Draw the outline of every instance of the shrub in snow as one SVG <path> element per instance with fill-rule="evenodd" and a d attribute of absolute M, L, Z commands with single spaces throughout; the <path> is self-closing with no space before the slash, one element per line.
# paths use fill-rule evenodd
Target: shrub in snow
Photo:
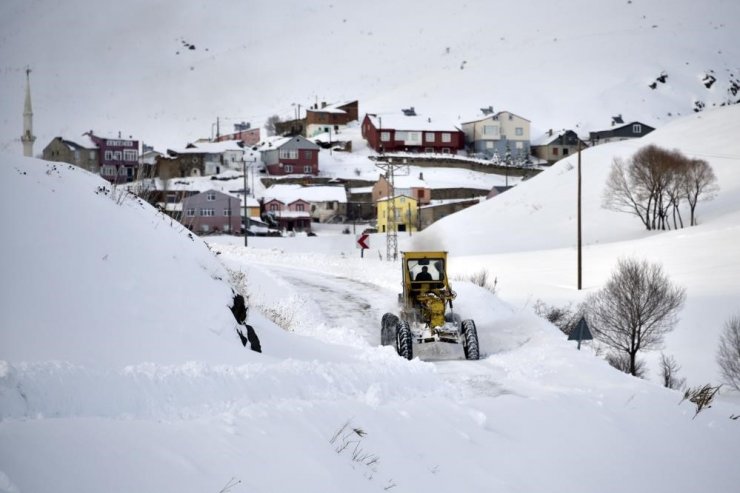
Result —
<path fill-rule="evenodd" d="M 633 259 L 620 259 L 614 272 L 602 290 L 591 295 L 586 301 L 590 326 L 599 340 L 619 355 L 628 359 L 626 372 L 638 377 L 637 355 L 639 351 L 660 348 L 665 334 L 672 330 L 678 321 L 677 315 L 685 300 L 685 289 L 672 284 L 659 265 Z"/>
<path fill-rule="evenodd" d="M 720 367 L 721 373 L 724 380 L 728 385 L 736 390 L 740 391 L 740 315 L 736 315 L 729 319 L 726 323 L 720 338 L 720 343 L 717 357 L 717 361 Z"/>

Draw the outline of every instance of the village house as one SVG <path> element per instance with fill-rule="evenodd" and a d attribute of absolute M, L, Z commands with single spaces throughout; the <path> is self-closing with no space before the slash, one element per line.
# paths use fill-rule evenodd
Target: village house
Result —
<path fill-rule="evenodd" d="M 163 179 L 192 176 L 208 176 L 218 174 L 229 169 L 236 170 L 242 170 L 245 150 L 237 141 L 190 143 L 183 149 L 167 149 L 167 157 L 162 156 L 157 159 L 157 176 Z"/>
<path fill-rule="evenodd" d="M 313 222 L 327 222 L 335 219 L 344 220 L 347 216 L 347 196 L 346 189 L 342 186 L 303 186 L 295 184 L 277 184 L 266 189 L 264 193 L 265 208 L 268 212 L 267 205 L 271 200 L 276 200 L 286 206 L 301 201 L 308 206 L 301 210 L 306 211 Z"/>
<path fill-rule="evenodd" d="M 100 173 L 100 167 L 98 153 L 98 146 L 88 136 L 84 135 L 75 141 L 70 140 L 60 137 L 56 137 L 43 149 L 42 156 L 44 160 L 58 162 L 62 162 L 72 164 L 96 174 Z"/>
<path fill-rule="evenodd" d="M 243 122 L 234 124 L 234 132 L 222 135 L 216 135 L 215 140 L 217 142 L 232 141 L 239 141 L 245 146 L 249 147 L 257 144 L 261 141 L 260 132 L 260 128 L 252 128 L 250 123 L 246 122 Z"/>
<path fill-rule="evenodd" d="M 240 198 L 229 194 L 214 190 L 209 190 L 186 197 L 182 203 L 183 213 L 180 222 L 196 234 L 230 233 L 240 233 L 242 221 L 240 213 Z"/>
<path fill-rule="evenodd" d="M 47 145 L 42 154 L 44 158 L 53 161 L 71 163 L 98 174 L 105 179 L 112 183 L 127 183 L 137 179 L 139 164 L 139 141 L 120 137 L 111 138 L 98 136 L 92 130 L 83 134 L 83 138 L 76 142 L 56 137 Z"/>
<path fill-rule="evenodd" d="M 396 195 L 392 197 L 383 197 L 377 201 L 377 230 L 382 233 L 387 232 L 389 227 L 395 226 L 397 232 L 413 232 L 418 231 L 418 203 L 414 198 L 404 195 Z M 393 215 L 391 211 L 396 212 Z"/>
<path fill-rule="evenodd" d="M 267 172 L 271 175 L 277 176 L 297 174 L 317 176 L 319 172 L 318 155 L 320 150 L 319 146 L 301 136 L 279 137 L 268 139 L 260 143 L 257 147 Z"/>
<path fill-rule="evenodd" d="M 612 119 L 612 128 L 606 130 L 594 131 L 590 132 L 589 137 L 589 141 L 591 145 L 597 145 L 606 143 L 643 137 L 653 131 L 654 128 L 638 121 L 634 121 L 625 125 L 620 114 Z"/>
<path fill-rule="evenodd" d="M 325 103 L 321 103 L 321 108 L 316 105 L 306 110 L 305 125 L 305 136 L 311 138 L 325 133 L 329 134 L 329 139 L 331 142 L 331 134 L 338 134 L 346 127 L 348 123 L 358 120 L 358 100 L 346 102 L 329 105 Z"/>
<path fill-rule="evenodd" d="M 263 206 L 265 211 L 263 218 L 266 220 L 267 224 L 284 231 L 291 232 L 311 232 L 310 204 L 301 198 L 288 203 L 272 198 L 264 201 Z"/>
<path fill-rule="evenodd" d="M 382 153 L 390 152 L 435 153 L 455 154 L 464 149 L 464 133 L 454 125 L 446 121 L 424 116 L 417 115 L 412 107 L 400 114 L 366 114 L 361 125 L 362 136 L 367 140 L 369 146 L 377 152 Z"/>
<path fill-rule="evenodd" d="M 516 161 L 523 161 L 527 159 L 530 153 L 530 121 L 513 113 L 506 111 L 494 113 L 492 107 L 482 108 L 480 114 L 462 124 L 462 129 L 464 133 L 467 147 L 470 153 L 483 156 L 488 159 L 496 157 L 503 161 L 510 157 Z"/>
<path fill-rule="evenodd" d="M 375 203 L 382 198 L 394 195 L 404 195 L 414 198 L 420 206 L 429 204 L 431 200 L 431 190 L 422 177 L 416 178 L 405 176 L 394 177 L 395 191 L 385 175 L 380 174 L 378 181 L 372 186 L 372 200 Z"/>
<path fill-rule="evenodd" d="M 578 152 L 579 142 L 582 149 L 588 147 L 586 143 L 582 141 L 574 131 L 565 129 L 557 131 L 550 129 L 545 134 L 531 142 L 531 151 L 534 156 L 544 160 L 549 164 L 553 164 L 559 160 Z"/>

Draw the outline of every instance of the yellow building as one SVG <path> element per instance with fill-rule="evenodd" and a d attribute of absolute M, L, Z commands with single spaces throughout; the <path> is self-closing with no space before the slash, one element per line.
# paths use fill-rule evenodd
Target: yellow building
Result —
<path fill-rule="evenodd" d="M 395 222 L 395 224 L 398 232 L 413 232 L 418 231 L 418 203 L 414 198 L 404 195 L 399 195 L 392 198 L 385 197 L 377 200 L 377 226 L 378 232 L 386 232 L 390 223 L 391 228 Z M 395 218 L 389 218 L 388 212 L 392 204 L 395 208 Z"/>

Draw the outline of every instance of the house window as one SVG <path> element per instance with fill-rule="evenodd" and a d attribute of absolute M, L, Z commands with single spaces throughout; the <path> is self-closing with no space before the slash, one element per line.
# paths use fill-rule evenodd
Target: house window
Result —
<path fill-rule="evenodd" d="M 450 149 L 448 148 L 443 148 L 442 151 L 443 154 L 450 154 Z"/>
<path fill-rule="evenodd" d="M 390 141 L 390 132 L 384 132 L 386 131 L 382 132 L 381 133 L 381 141 L 387 142 Z"/>
<path fill-rule="evenodd" d="M 123 153 L 123 157 L 125 161 L 136 161 L 137 159 L 137 152 L 134 150 L 124 150 Z"/>
<path fill-rule="evenodd" d="M 188 208 L 186 211 L 187 218 L 188 217 L 194 217 L 195 215 L 195 209 L 193 208 Z"/>
<path fill-rule="evenodd" d="M 90 151 L 90 159 L 95 159 L 96 155 L 95 157 L 95 151 Z"/>
<path fill-rule="evenodd" d="M 113 155 L 113 159 L 120 162 L 122 155 L 121 151 L 114 151 Z"/>
<path fill-rule="evenodd" d="M 269 210 L 272 211 L 278 211 L 279 209 L 279 208 L 278 204 L 273 203 L 269 205 Z"/>
<path fill-rule="evenodd" d="M 552 148 L 552 153 L 554 156 L 558 156 L 559 154 L 559 148 L 555 147 Z"/>
<path fill-rule="evenodd" d="M 200 209 L 200 216 L 205 217 L 211 217 L 215 216 L 215 210 L 213 209 Z"/>
<path fill-rule="evenodd" d="M 498 135 L 498 126 L 494 125 L 485 125 L 483 128 L 483 134 L 489 136 L 494 136 Z"/>
<path fill-rule="evenodd" d="M 408 138 L 408 133 L 405 131 L 396 131 L 395 134 L 395 140 L 398 141 L 403 141 L 405 142 Z"/>
<path fill-rule="evenodd" d="M 106 150 L 105 153 L 105 160 L 112 160 L 113 158 L 113 152 L 109 150 Z"/>
<path fill-rule="evenodd" d="M 433 153 L 434 151 L 435 150 L 431 147 L 428 147 L 424 149 L 424 152 L 429 153 Z"/>
<path fill-rule="evenodd" d="M 433 132 L 426 132 L 425 134 L 425 138 L 427 142 L 435 142 L 435 133 Z"/>
<path fill-rule="evenodd" d="M 216 194 L 213 192 L 209 192 L 207 195 L 207 201 L 215 201 L 216 199 Z"/>
<path fill-rule="evenodd" d="M 449 133 L 442 133 L 441 135 L 441 139 L 443 143 L 450 143 L 452 139 L 451 138 L 451 134 Z"/>
<path fill-rule="evenodd" d="M 312 151 L 308 150 L 304 151 L 304 158 L 307 159 L 311 159 L 312 157 Z"/>
<path fill-rule="evenodd" d="M 519 141 L 517 141 L 515 145 L 516 149 L 523 149 L 523 142 Z"/>
<path fill-rule="evenodd" d="M 518 136 L 523 136 L 524 134 L 523 128 L 521 127 L 516 127 L 515 130 L 515 135 Z"/>
<path fill-rule="evenodd" d="M 312 173 L 313 171 L 313 170 L 312 166 L 309 165 L 305 165 L 304 168 L 304 173 Z"/>
<path fill-rule="evenodd" d="M 279 157 L 282 159 L 297 159 L 298 157 L 298 150 L 292 149 L 294 150 L 280 150 L 279 153 Z"/>
<path fill-rule="evenodd" d="M 202 224 L 200 227 L 201 231 L 204 232 L 208 232 L 210 230 L 210 226 L 206 224 Z"/>
<path fill-rule="evenodd" d="M 564 156 L 569 154 L 569 149 L 567 148 L 563 148 L 563 154 Z"/>
<path fill-rule="evenodd" d="M 633 133 L 638 134 L 640 134 L 642 131 L 641 124 L 633 124 Z"/>
<path fill-rule="evenodd" d="M 295 209 L 297 211 L 304 211 L 304 204 L 298 203 L 300 204 L 296 204 Z"/>
<path fill-rule="evenodd" d="M 232 214 L 229 213 L 231 212 L 229 208 L 224 208 L 223 211 L 223 216 L 228 217 Z"/>
<path fill-rule="evenodd" d="M 407 142 L 408 143 L 412 145 L 416 145 L 421 143 L 421 133 L 419 132 L 408 132 L 406 140 Z"/>
<path fill-rule="evenodd" d="M 285 165 L 284 166 L 284 172 L 287 173 L 293 173 L 293 165 L 287 164 Z"/>

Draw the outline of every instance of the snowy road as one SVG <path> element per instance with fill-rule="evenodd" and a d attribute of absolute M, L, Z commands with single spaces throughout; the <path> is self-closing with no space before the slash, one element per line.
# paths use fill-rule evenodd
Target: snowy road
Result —
<path fill-rule="evenodd" d="M 296 326 L 295 331 L 318 338 L 329 343 L 347 343 L 347 337 L 355 338 L 359 346 L 373 350 L 380 345 L 380 322 L 382 315 L 388 311 L 397 313 L 397 301 L 398 291 L 387 287 L 392 281 L 381 283 L 355 279 L 345 274 L 345 268 L 316 270 L 296 268 L 301 263 L 282 264 L 271 258 L 270 262 L 259 264 L 274 278 L 286 283 L 305 300 L 310 300 L 317 312 L 312 319 L 320 321 L 320 329 L 311 328 L 309 320 Z M 500 383 L 500 370 L 486 356 L 485 347 L 480 361 L 466 361 L 461 345 L 445 343 L 414 344 L 414 356 L 434 366 L 434 372 L 446 389 L 444 393 L 452 393 L 456 399 L 491 397 L 513 393 Z"/>

